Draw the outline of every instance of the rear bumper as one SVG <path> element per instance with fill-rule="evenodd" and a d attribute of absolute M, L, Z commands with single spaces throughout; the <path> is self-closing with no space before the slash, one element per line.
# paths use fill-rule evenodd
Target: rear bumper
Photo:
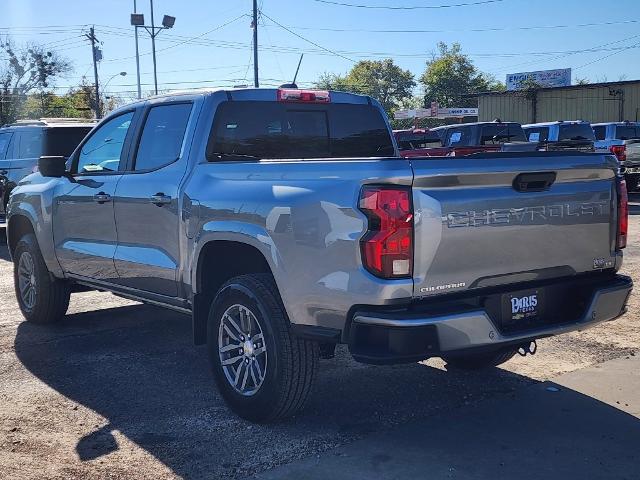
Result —
<path fill-rule="evenodd" d="M 454 354 L 472 351 L 490 350 L 512 345 L 517 346 L 535 339 L 588 328 L 598 323 L 615 319 L 626 311 L 626 303 L 633 286 L 632 280 L 627 276 L 616 275 L 600 280 L 585 282 L 579 302 L 585 305 L 572 321 L 550 323 L 544 318 L 536 325 L 517 331 L 505 329 L 496 317 L 495 310 L 480 307 L 461 311 L 450 311 L 429 315 L 407 311 L 383 312 L 358 311 L 354 315 L 349 333 L 349 348 L 355 359 L 365 363 L 381 364 L 410 362 L 444 354 Z M 547 307 L 547 312 L 561 306 L 552 304 Z M 479 305 L 488 305 L 488 302 L 478 301 Z"/>

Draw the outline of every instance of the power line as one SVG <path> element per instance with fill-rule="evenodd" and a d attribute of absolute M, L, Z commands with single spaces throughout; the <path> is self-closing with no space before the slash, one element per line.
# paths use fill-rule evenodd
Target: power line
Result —
<path fill-rule="evenodd" d="M 368 9 L 400 10 L 410 10 L 433 9 L 440 9 L 451 8 L 480 5 L 496 3 L 500 3 L 505 0 L 486 0 L 444 5 L 422 6 L 378 6 L 359 4 L 344 3 L 330 0 L 312 0 L 316 2 L 339 6 Z"/>
<path fill-rule="evenodd" d="M 267 15 L 263 11 L 262 14 L 263 16 L 268 19 L 276 25 L 280 27 L 288 32 L 304 41 L 313 45 L 320 49 L 339 57 L 347 60 L 353 63 L 357 63 L 352 59 L 347 57 L 339 53 L 324 47 L 296 33 L 276 21 Z"/>
<path fill-rule="evenodd" d="M 613 21 L 597 23 L 592 23 L 557 25 L 525 26 L 519 27 L 492 27 L 472 28 L 450 29 L 433 30 L 431 29 L 369 29 L 347 28 L 308 27 L 293 26 L 289 28 L 296 30 L 327 31 L 327 32 L 378 33 L 403 34 L 443 33 L 467 32 L 491 32 L 515 30 L 520 30 L 524 31 L 529 30 L 548 29 L 580 28 L 602 26 L 608 26 L 640 23 L 640 20 L 635 19 L 631 20 Z"/>
<path fill-rule="evenodd" d="M 601 61 L 610 57 L 621 53 L 624 51 L 631 49 L 640 47 L 640 43 L 636 43 L 636 44 L 626 47 L 619 51 L 617 51 L 608 55 L 606 55 L 597 59 L 584 64 L 580 66 L 574 68 L 574 71 Z"/>

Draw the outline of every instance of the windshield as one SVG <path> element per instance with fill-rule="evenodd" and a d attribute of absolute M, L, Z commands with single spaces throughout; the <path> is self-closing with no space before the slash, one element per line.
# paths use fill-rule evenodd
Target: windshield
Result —
<path fill-rule="evenodd" d="M 640 125 L 635 126 L 633 125 L 626 126 L 616 126 L 616 138 L 621 140 L 640 139 Z"/>
<path fill-rule="evenodd" d="M 481 132 L 480 145 L 484 145 L 499 144 L 519 141 L 526 142 L 527 140 L 521 125 L 517 124 L 490 124 L 481 126 Z"/>
<path fill-rule="evenodd" d="M 217 110 L 206 156 L 210 160 L 232 158 L 240 160 L 244 158 L 271 159 L 316 158 L 385 157 L 395 155 L 394 146 L 385 121 L 379 110 L 371 105 L 339 104 L 298 104 L 252 101 L 229 101 L 221 104 Z"/>
<path fill-rule="evenodd" d="M 400 150 L 411 150 L 429 148 L 436 148 L 442 146 L 442 142 L 437 133 L 433 131 L 421 133 L 411 132 L 402 132 L 398 133 L 397 138 L 398 145 Z"/>
<path fill-rule="evenodd" d="M 559 127 L 559 134 L 558 141 L 568 141 L 586 140 L 595 141 L 595 135 L 590 124 L 586 123 L 573 123 L 571 124 L 561 124 Z"/>

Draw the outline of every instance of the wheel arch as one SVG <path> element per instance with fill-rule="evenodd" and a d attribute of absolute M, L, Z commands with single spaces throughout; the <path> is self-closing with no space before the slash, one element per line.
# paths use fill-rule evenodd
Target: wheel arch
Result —
<path fill-rule="evenodd" d="M 209 235 L 206 241 L 202 241 L 196 250 L 197 254 L 194 258 L 191 274 L 191 286 L 193 294 L 193 331 L 195 344 L 202 344 L 206 342 L 206 332 L 207 318 L 210 304 L 221 286 L 230 279 L 239 275 L 254 273 L 265 273 L 272 276 L 277 285 L 277 276 L 276 272 L 281 266 L 275 247 L 272 242 L 265 242 L 265 236 L 259 237 L 245 233 L 227 231 Z"/>
<path fill-rule="evenodd" d="M 31 220 L 28 216 L 21 214 L 12 215 L 7 223 L 7 243 L 10 257 L 13 259 L 13 255 L 18 241 L 25 235 L 31 233 L 36 235 L 36 231 Z"/>

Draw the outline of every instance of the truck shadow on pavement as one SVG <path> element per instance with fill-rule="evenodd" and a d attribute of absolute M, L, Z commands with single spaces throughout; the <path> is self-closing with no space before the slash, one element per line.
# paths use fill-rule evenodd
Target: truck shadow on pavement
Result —
<path fill-rule="evenodd" d="M 371 367 L 355 363 L 344 349 L 340 349 L 336 358 L 321 362 L 319 378 L 306 409 L 294 419 L 274 425 L 252 425 L 234 416 L 225 406 L 213 383 L 204 347 L 195 348 L 191 342 L 190 321 L 187 317 L 149 306 L 134 305 L 69 315 L 56 326 L 36 326 L 23 322 L 18 328 L 15 346 L 16 356 L 31 373 L 61 394 L 104 417 L 107 423 L 90 428 L 77 442 L 76 453 L 81 462 L 69 469 L 83 471 L 92 467 L 84 463 L 100 458 L 108 462 L 108 455 L 120 448 L 113 432 L 118 431 L 166 465 L 177 475 L 187 478 L 239 477 L 267 470 L 278 465 L 311 456 L 402 424 L 426 425 L 427 420 L 449 415 L 453 418 L 489 397 L 510 398 L 522 389 L 537 384 L 533 380 L 499 369 L 484 373 L 448 372 L 422 364 L 381 367 Z M 514 459 L 535 454 L 555 439 L 562 428 L 574 428 L 576 432 L 563 430 L 563 438 L 572 433 L 575 457 L 547 454 L 543 460 L 553 466 L 584 461 L 579 450 L 605 435 L 626 435 L 625 442 L 616 442 L 617 458 L 635 458 L 640 436 L 637 419 L 585 396 L 575 408 L 584 420 L 579 429 L 575 422 L 566 427 L 541 403 L 539 417 L 552 419 L 537 434 L 540 448 L 532 452 L 522 447 L 520 439 L 532 433 L 518 430 L 518 418 L 508 418 L 513 430 L 505 431 L 505 419 L 501 411 L 492 411 L 487 424 L 506 435 L 491 446 L 478 444 L 467 453 L 455 450 L 456 441 L 447 443 L 456 455 L 465 457 L 484 448 L 508 453 Z M 614 433 L 598 431 L 601 424 L 614 426 Z M 474 442 L 470 436 L 465 443 Z"/>

